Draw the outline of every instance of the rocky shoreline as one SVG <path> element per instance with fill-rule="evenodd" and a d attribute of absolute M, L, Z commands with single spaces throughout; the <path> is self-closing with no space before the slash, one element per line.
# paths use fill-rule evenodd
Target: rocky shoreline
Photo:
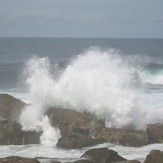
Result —
<path fill-rule="evenodd" d="M 70 149 L 81 148 L 98 144 L 105 142 L 107 142 L 119 145 L 137 147 L 155 143 L 163 143 L 163 124 L 151 124 L 147 125 L 146 131 L 131 130 L 123 129 L 110 128 L 106 128 L 103 120 L 99 120 L 93 115 L 86 113 L 82 113 L 66 109 L 60 108 L 50 108 L 46 113 L 51 121 L 52 126 L 60 129 L 62 137 L 59 140 L 57 144 L 58 147 L 66 148 Z M 35 131 L 23 131 L 21 126 L 18 121 L 20 115 L 23 109 L 27 104 L 18 99 L 6 94 L 0 94 L 0 145 L 17 145 L 36 144 L 40 144 L 40 135 L 42 134 Z M 95 156 L 91 156 L 85 157 L 88 159 L 82 159 L 78 161 L 75 161 L 75 163 L 100 163 L 104 162 L 108 163 L 110 162 L 135 163 L 140 162 L 135 160 L 130 161 L 124 160 L 113 160 L 108 157 L 117 156 L 118 158 L 122 157 L 117 154 L 117 153 L 107 149 L 100 149 L 96 149 L 93 153 L 96 152 Z M 10 157 L 6 158 L 0 159 L 0 163 L 2 162 L 11 163 L 20 162 L 24 163 L 28 162 L 33 163 L 40 161 L 36 159 L 32 159 L 17 157 Z M 155 163 L 150 161 L 157 158 L 162 162 L 156 161 L 158 163 L 163 163 L 163 152 L 159 151 L 151 151 L 151 152 L 144 163 Z M 101 160 L 94 158 L 97 154 L 101 150 L 102 150 L 102 154 L 99 154 L 98 155 L 102 156 Z M 105 160 L 102 155 L 105 151 L 107 153 Z M 86 154 L 82 156 L 86 156 Z"/>
<path fill-rule="evenodd" d="M 120 156 L 117 152 L 113 150 L 109 150 L 108 148 L 98 148 L 96 149 L 91 149 L 87 151 L 78 159 L 74 161 L 67 161 L 64 163 L 114 163 L 141 163 L 140 161 L 136 160 L 128 160 Z M 4 158 L 0 158 L 0 163 L 46 163 L 61 163 L 61 161 L 56 160 L 58 159 L 46 158 L 30 158 L 15 156 L 11 156 Z M 144 163 L 162 163 L 163 161 L 163 150 L 162 152 L 158 150 L 152 150 L 146 157 Z"/>

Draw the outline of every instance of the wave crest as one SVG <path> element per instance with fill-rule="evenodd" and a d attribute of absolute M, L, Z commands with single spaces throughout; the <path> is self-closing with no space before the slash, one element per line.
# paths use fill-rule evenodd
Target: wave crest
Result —
<path fill-rule="evenodd" d="M 112 49 L 106 52 L 103 52 L 97 49 L 92 49 L 78 56 L 70 63 L 60 75 L 59 77 L 54 76 L 53 69 L 48 58 L 43 58 L 35 57 L 28 61 L 26 65 L 27 83 L 29 87 L 30 98 L 31 100 L 31 105 L 26 107 L 20 118 L 20 120 L 25 129 L 30 128 L 34 129 L 40 127 L 43 131 L 44 122 L 48 122 L 49 120 L 43 121 L 45 112 L 51 107 L 55 108 L 59 106 L 66 109 L 72 109 L 77 111 L 84 112 L 85 111 L 96 115 L 100 119 L 106 119 L 106 126 L 111 127 L 124 128 L 131 127 L 137 128 L 141 128 L 143 124 L 141 119 L 136 117 L 143 117 L 143 112 L 139 110 L 136 104 L 136 100 L 137 96 L 135 90 L 133 86 L 135 83 L 133 79 L 134 72 L 133 68 L 130 67 L 119 57 L 118 52 Z M 50 133 L 54 134 L 54 130 Z"/>

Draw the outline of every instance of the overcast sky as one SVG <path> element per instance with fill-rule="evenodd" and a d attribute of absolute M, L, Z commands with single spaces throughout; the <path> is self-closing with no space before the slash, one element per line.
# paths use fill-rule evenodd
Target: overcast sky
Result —
<path fill-rule="evenodd" d="M 13 36 L 20 37 L 102 37 L 135 38 L 163 38 L 163 0 L 0 0 L 0 37 L 9 37 Z"/>

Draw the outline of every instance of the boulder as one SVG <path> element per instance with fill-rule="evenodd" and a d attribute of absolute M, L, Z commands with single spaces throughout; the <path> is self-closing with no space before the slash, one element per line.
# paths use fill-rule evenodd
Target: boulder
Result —
<path fill-rule="evenodd" d="M 20 100 L 13 97 L 9 95 L 5 94 L 0 94 L 0 117 L 3 119 L 14 120 L 18 120 L 19 117 L 21 113 L 22 108 L 26 105 L 25 103 Z"/>
<path fill-rule="evenodd" d="M 81 159 L 83 160 L 79 160 L 72 162 L 75 163 L 91 163 L 93 162 L 87 159 Z"/>
<path fill-rule="evenodd" d="M 99 121 L 92 115 L 87 113 L 83 113 L 67 109 L 57 108 L 52 108 L 48 110 L 46 114 L 47 114 L 50 120 L 51 120 L 52 126 L 59 128 L 61 131 L 62 136 L 66 136 L 71 135 L 75 133 L 90 136 L 95 137 L 96 135 L 96 133 L 100 132 L 103 127 L 105 126 L 104 121 Z"/>
<path fill-rule="evenodd" d="M 140 161 L 136 160 L 128 160 L 126 161 L 121 161 L 119 162 L 119 161 L 115 163 L 141 163 Z"/>
<path fill-rule="evenodd" d="M 0 145 L 17 145 L 34 144 L 39 144 L 40 142 L 40 133 L 38 133 L 34 131 L 22 131 L 21 129 L 21 125 L 16 121 L 1 121 L 0 124 Z"/>
<path fill-rule="evenodd" d="M 151 154 L 148 154 L 144 162 L 145 163 L 163 163 L 163 150 L 162 152 L 159 150 L 153 150 L 149 153 Z"/>
<path fill-rule="evenodd" d="M 58 146 L 66 148 L 79 148 L 100 143 L 106 141 L 110 143 L 127 146 L 135 146 L 133 147 L 143 146 L 152 143 L 163 143 L 163 124 L 156 124 L 148 125 L 146 131 L 140 131 L 130 130 L 111 128 L 106 128 L 104 120 L 98 120 L 95 116 L 88 113 L 84 113 L 78 112 L 71 110 L 59 108 L 51 108 L 44 114 L 47 114 L 51 122 L 52 126 L 60 129 L 62 137 L 58 142 Z M 17 145 L 22 144 L 37 144 L 41 141 L 39 138 L 40 134 L 34 131 L 21 131 L 21 127 L 17 120 L 18 120 L 23 108 L 26 104 L 20 100 L 6 94 L 0 94 L 0 145 L 6 145 L 13 144 Z"/>
<path fill-rule="evenodd" d="M 61 163 L 61 161 L 60 161 L 56 158 L 42 157 L 36 157 L 36 159 L 40 161 L 42 163 Z M 68 163 L 67 161 L 66 163 Z"/>
<path fill-rule="evenodd" d="M 101 143 L 106 142 L 104 139 L 98 138 L 99 139 L 94 138 L 101 130 L 104 126 L 104 122 L 102 121 L 96 120 L 96 118 L 92 115 L 91 114 L 78 112 L 71 110 L 59 108 L 52 108 L 48 110 L 46 114 L 47 114 L 50 120 L 53 127 L 56 127 L 60 129 L 62 137 L 59 139 L 57 145 L 59 147 L 72 149 L 70 148 L 80 148 L 97 144 Z"/>
<path fill-rule="evenodd" d="M 40 142 L 40 133 L 38 133 L 34 131 L 22 131 L 21 126 L 18 121 L 18 120 L 23 108 L 26 104 L 20 100 L 13 97 L 9 95 L 5 94 L 0 94 L 0 145 L 16 145 L 35 144 L 39 144 Z"/>
<path fill-rule="evenodd" d="M 81 157 L 87 158 L 93 163 L 109 163 L 121 161 L 125 161 L 126 159 L 118 155 L 118 153 L 112 150 L 110 150 L 107 148 L 100 148 L 96 149 L 93 149 L 89 150 L 82 155 Z"/>
<path fill-rule="evenodd" d="M 134 160 L 129 160 L 125 161 L 117 161 L 114 163 L 142 163 L 140 161 Z M 83 160 L 82 158 L 82 160 L 78 160 L 72 163 L 95 163 L 93 161 L 86 159 Z M 103 161 L 102 163 L 109 163 L 107 161 Z"/>
<path fill-rule="evenodd" d="M 147 133 L 149 138 L 149 142 L 152 143 L 163 143 L 163 124 L 151 124 L 147 125 Z"/>
<path fill-rule="evenodd" d="M 27 158 L 16 156 L 12 156 L 8 157 L 0 159 L 0 163 L 41 163 L 35 158 Z"/>
<path fill-rule="evenodd" d="M 147 133 L 143 131 L 133 130 L 120 129 L 112 128 L 108 128 L 104 127 L 101 131 L 97 137 L 100 138 L 107 140 L 110 144 L 111 143 L 119 145 L 128 146 L 133 146 L 135 147 L 147 145 L 149 143 L 148 138 L 148 137 Z"/>
<path fill-rule="evenodd" d="M 100 139 L 94 139 L 88 136 L 80 134 L 72 134 L 74 135 L 64 136 L 66 137 L 61 137 L 58 141 L 57 146 L 59 147 L 72 149 L 81 148 L 94 145 L 99 144 L 105 142 L 104 140 Z"/>

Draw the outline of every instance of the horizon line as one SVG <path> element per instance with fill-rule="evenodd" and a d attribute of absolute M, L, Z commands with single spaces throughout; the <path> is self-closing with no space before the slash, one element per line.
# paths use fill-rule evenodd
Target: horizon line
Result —
<path fill-rule="evenodd" d="M 54 39 L 163 39 L 163 38 L 159 37 L 61 37 L 63 36 L 57 37 L 42 36 L 0 36 L 0 38 L 39 38 Z"/>

